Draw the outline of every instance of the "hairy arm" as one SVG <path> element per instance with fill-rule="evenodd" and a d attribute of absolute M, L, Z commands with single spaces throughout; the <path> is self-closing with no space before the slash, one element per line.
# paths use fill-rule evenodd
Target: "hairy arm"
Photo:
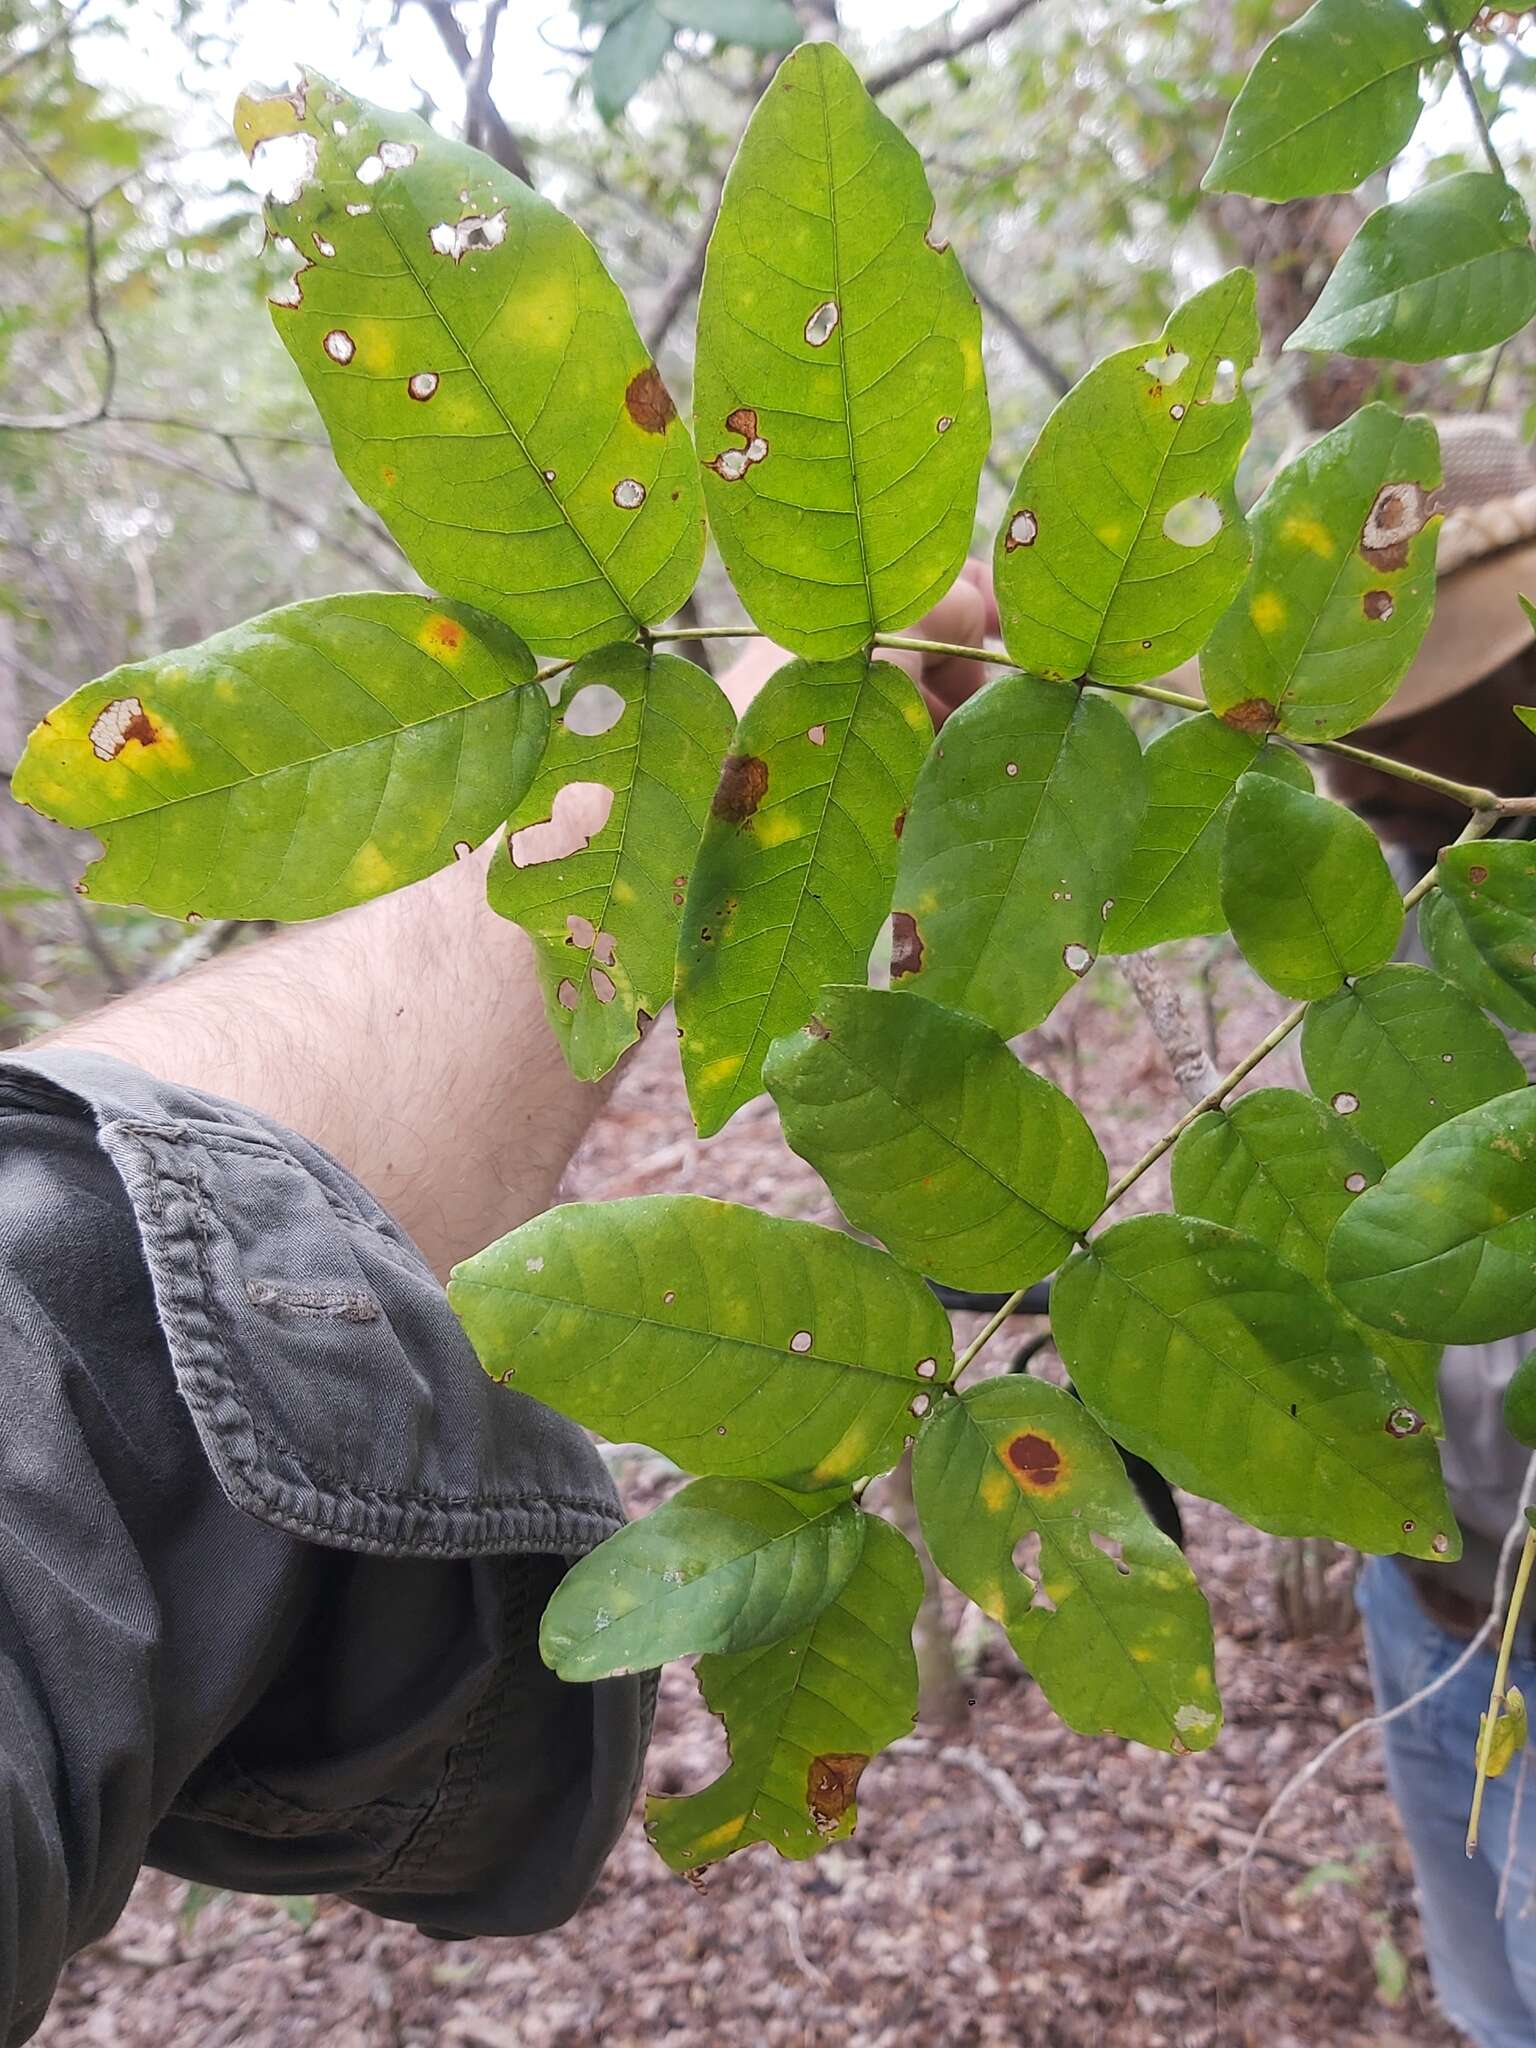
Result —
<path fill-rule="evenodd" d="M 485 902 L 485 872 L 493 851 L 481 853 L 397 894 L 235 952 L 166 984 L 131 995 L 52 1034 L 49 1043 L 93 1048 L 132 1062 L 160 1078 L 242 1102 L 323 1146 L 353 1173 L 416 1240 L 438 1273 L 546 1207 L 605 1090 L 572 1079 L 545 1019 L 528 939 Z"/>

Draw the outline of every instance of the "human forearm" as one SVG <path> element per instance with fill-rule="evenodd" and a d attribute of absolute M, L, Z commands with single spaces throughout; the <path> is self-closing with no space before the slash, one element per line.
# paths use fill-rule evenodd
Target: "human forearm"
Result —
<path fill-rule="evenodd" d="M 527 937 L 485 905 L 485 852 L 420 884 L 319 924 L 299 927 L 64 1027 L 51 1042 L 99 1048 L 168 1080 L 243 1102 L 320 1144 L 350 1169 L 416 1240 L 438 1272 L 546 1206 L 604 1091 L 572 1081 L 545 1018 Z"/>

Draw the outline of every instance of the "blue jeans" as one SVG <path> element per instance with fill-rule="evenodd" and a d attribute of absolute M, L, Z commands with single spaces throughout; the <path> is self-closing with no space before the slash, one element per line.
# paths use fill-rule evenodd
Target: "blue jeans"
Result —
<path fill-rule="evenodd" d="M 1431 1699 L 1383 1730 L 1388 1780 L 1412 1852 L 1425 1950 L 1444 2015 L 1480 2048 L 1536 2048 L 1536 1909 L 1522 1917 L 1536 1882 L 1536 1765 L 1521 1804 L 1514 1864 L 1502 1921 L 1494 1911 L 1510 1837 L 1518 1762 L 1488 1786 L 1477 1853 L 1469 1861 L 1463 1847 L 1474 1778 L 1479 1715 L 1486 1708 L 1496 1659 L 1488 1649 Z M 1357 1591 L 1377 1703 L 1386 1710 L 1417 1691 L 1453 1663 L 1465 1646 L 1423 1612 L 1402 1569 L 1391 1559 L 1373 1557 L 1364 1565 Z M 1536 1703 L 1536 1659 L 1517 1655 L 1509 1679 Z"/>

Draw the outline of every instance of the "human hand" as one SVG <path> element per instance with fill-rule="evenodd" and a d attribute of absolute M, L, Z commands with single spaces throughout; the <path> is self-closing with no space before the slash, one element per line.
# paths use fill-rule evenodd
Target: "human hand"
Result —
<path fill-rule="evenodd" d="M 975 647 L 998 634 L 999 620 L 990 564 L 974 558 L 966 562 L 957 581 L 935 608 L 906 631 L 910 637 Z M 937 725 L 981 686 L 987 674 L 982 664 L 950 656 L 887 648 L 878 650 L 879 658 L 904 668 L 920 688 Z M 768 640 L 756 640 L 719 680 L 722 688 L 740 717 L 771 675 L 793 657 Z"/>

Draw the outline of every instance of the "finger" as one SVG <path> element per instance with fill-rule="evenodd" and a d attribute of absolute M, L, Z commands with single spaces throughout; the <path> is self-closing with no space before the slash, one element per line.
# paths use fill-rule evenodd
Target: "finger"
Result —
<path fill-rule="evenodd" d="M 989 561 L 974 557 L 967 560 L 961 572 L 963 578 L 982 592 L 984 603 L 982 638 L 996 638 L 1000 631 L 1000 624 L 992 565 Z"/>

